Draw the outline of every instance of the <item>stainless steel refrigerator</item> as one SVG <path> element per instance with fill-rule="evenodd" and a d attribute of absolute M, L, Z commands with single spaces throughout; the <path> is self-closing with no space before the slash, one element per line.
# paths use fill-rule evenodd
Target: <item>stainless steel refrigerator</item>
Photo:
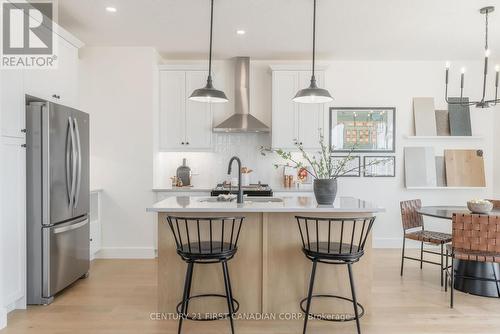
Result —
<path fill-rule="evenodd" d="M 69 107 L 28 96 L 26 96 L 27 210 L 27 304 L 48 304 L 52 302 L 54 295 L 82 277 L 86 277 L 89 270 L 89 142 L 89 115 L 83 112 Z"/>

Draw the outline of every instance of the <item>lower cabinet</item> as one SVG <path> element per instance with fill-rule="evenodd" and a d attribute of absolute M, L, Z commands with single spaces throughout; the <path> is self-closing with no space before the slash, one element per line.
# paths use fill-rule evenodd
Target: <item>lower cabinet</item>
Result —
<path fill-rule="evenodd" d="M 2 268 L 0 268 L 2 287 L 1 291 L 3 295 L 1 299 L 5 305 L 0 305 L 0 307 L 12 308 L 15 303 L 17 308 L 23 307 L 23 299 L 25 295 L 26 279 L 26 255 L 25 192 L 26 183 L 25 160 L 25 156 L 24 139 L 0 136 L 0 228 L 1 262 Z"/>
<path fill-rule="evenodd" d="M 102 239 L 101 216 L 101 190 L 91 190 L 90 195 L 90 259 L 92 260 L 97 257 L 97 253 L 102 249 Z"/>

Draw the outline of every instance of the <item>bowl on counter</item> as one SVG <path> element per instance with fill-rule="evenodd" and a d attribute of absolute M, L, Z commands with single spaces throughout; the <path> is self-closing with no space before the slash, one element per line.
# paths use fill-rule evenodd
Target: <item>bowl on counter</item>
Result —
<path fill-rule="evenodd" d="M 487 214 L 491 212 L 493 208 L 493 204 L 489 201 L 485 200 L 472 200 L 467 202 L 467 206 L 469 210 L 473 213 L 482 214 Z"/>

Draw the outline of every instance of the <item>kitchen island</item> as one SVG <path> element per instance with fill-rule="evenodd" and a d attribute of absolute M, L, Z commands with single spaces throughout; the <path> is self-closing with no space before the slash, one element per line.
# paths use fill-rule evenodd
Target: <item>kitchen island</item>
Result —
<path fill-rule="evenodd" d="M 245 216 L 235 258 L 229 262 L 229 266 L 234 296 L 240 303 L 239 313 L 247 314 L 300 314 L 299 301 L 306 296 L 312 262 L 306 259 L 301 249 L 302 245 L 295 215 L 318 217 L 371 217 L 385 210 L 368 202 L 350 197 L 339 197 L 332 206 L 318 206 L 313 196 L 296 196 L 267 198 L 261 197 L 247 197 L 242 205 L 232 202 L 218 202 L 215 198 L 191 196 L 187 197 L 171 196 L 155 204 L 146 210 L 158 213 L 158 312 L 167 313 L 175 313 L 175 307 L 181 299 L 186 265 L 180 258 L 176 252 L 175 242 L 166 219 L 168 215 L 189 217 Z M 314 293 L 331 293 L 350 296 L 349 281 L 346 266 L 324 265 L 319 264 Z M 224 288 L 221 265 L 197 265 L 194 270 L 192 294 L 215 293 L 223 294 Z M 369 310 L 371 290 L 371 237 L 365 246 L 365 253 L 360 262 L 354 265 L 358 300 Z M 224 300 L 194 300 L 190 305 L 189 313 L 225 312 L 227 307 Z M 313 303 L 312 310 L 316 312 L 352 312 L 352 304 L 318 300 Z M 383 223 L 377 220 L 375 224 Z"/>

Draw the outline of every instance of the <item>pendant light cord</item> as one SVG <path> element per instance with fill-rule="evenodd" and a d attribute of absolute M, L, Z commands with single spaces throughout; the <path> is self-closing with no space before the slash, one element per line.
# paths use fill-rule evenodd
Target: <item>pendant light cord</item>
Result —
<path fill-rule="evenodd" d="M 210 32 L 209 59 L 209 66 L 208 81 L 212 82 L 211 81 L 211 77 L 212 61 L 212 45 L 213 25 L 213 14 L 214 4 L 214 0 L 211 0 L 211 5 L 210 24 Z"/>
<path fill-rule="evenodd" d="M 312 61 L 312 80 L 316 81 L 315 80 L 315 46 L 316 28 L 316 0 L 314 0 L 313 13 L 313 42 Z"/>
<path fill-rule="evenodd" d="M 488 50 L 488 13 L 489 15 L 488 10 L 485 15 L 485 51 Z"/>

